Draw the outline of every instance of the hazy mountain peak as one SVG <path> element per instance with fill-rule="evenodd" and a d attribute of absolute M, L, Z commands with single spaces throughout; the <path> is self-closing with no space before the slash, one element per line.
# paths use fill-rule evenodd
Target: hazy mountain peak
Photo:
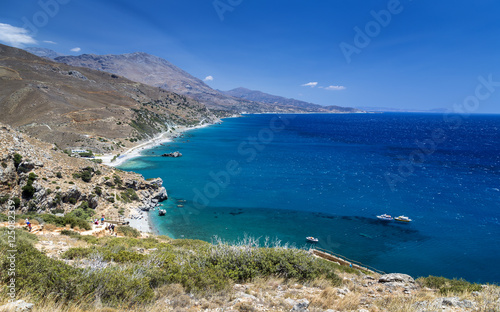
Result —
<path fill-rule="evenodd" d="M 63 54 L 61 54 L 53 50 L 47 48 L 33 47 L 29 47 L 24 49 L 26 51 L 37 56 L 50 59 L 53 59 L 60 56 L 63 56 Z"/>

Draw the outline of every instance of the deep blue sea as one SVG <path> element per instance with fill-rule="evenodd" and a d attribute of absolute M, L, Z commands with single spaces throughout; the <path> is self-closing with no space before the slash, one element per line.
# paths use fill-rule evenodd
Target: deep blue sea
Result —
<path fill-rule="evenodd" d="M 437 114 L 383 114 L 284 115 L 254 115 L 225 119 L 222 124 L 190 131 L 173 142 L 145 151 L 144 156 L 127 162 L 120 169 L 137 171 L 146 178 L 161 177 L 170 197 L 163 205 L 168 215 L 160 217 L 154 212 L 149 213 L 157 231 L 175 238 L 190 238 L 210 241 L 215 236 L 231 242 L 248 235 L 259 238 L 263 244 L 266 237 L 300 247 L 307 246 L 305 236 L 319 237 L 319 246 L 387 272 L 407 273 L 415 277 L 431 275 L 462 278 L 477 282 L 500 282 L 500 270 L 495 269 L 500 259 L 500 115 L 455 116 L 450 118 Z M 414 221 L 407 224 L 378 221 L 376 216 L 384 213 L 409 216 Z M 179 151 L 184 155 L 180 158 L 160 157 L 161 153 Z"/>

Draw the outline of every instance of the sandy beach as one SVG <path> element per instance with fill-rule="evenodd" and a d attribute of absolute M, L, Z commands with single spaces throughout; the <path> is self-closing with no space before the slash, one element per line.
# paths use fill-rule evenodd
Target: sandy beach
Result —
<path fill-rule="evenodd" d="M 207 127 L 212 124 L 205 124 L 201 125 L 192 127 L 179 126 L 174 130 L 169 130 L 169 132 L 163 132 L 151 139 L 145 142 L 142 142 L 120 154 L 114 161 L 112 161 L 114 157 L 119 154 L 105 154 L 101 156 L 96 156 L 96 159 L 101 159 L 105 165 L 116 167 L 121 165 L 127 161 L 140 156 L 142 151 L 154 147 L 163 143 L 171 142 L 175 138 L 187 131 Z"/>
<path fill-rule="evenodd" d="M 140 231 L 140 232 L 149 233 L 153 233 L 153 229 L 149 221 L 148 211 L 143 211 L 137 208 L 134 208 L 130 213 L 128 218 L 124 220 L 128 221 L 130 226 Z"/>

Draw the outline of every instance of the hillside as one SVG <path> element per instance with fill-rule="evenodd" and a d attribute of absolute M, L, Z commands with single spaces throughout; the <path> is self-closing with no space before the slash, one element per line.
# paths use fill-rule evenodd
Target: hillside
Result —
<path fill-rule="evenodd" d="M 308 251 L 278 246 L 266 248 L 257 248 L 252 241 L 242 242 L 236 246 L 217 241 L 213 244 L 195 240 L 172 240 L 165 236 L 144 235 L 132 231 L 118 232 L 118 237 L 108 234 L 95 237 L 61 228 L 51 231 L 43 230 L 35 235 L 25 232 L 22 220 L 17 219 L 15 234 L 18 246 L 16 253 L 16 270 L 18 301 L 6 306 L 6 299 L 0 299 L 0 311 L 21 311 L 21 307 L 31 307 L 25 311 L 61 312 L 65 311 L 112 312 L 118 311 L 139 312 L 173 311 L 177 312 L 256 311 L 336 312 L 345 311 L 367 312 L 482 311 L 497 311 L 500 307 L 500 288 L 493 285 L 471 284 L 465 281 L 433 277 L 414 279 L 406 274 L 390 274 L 382 275 L 358 271 L 315 257 Z M 0 224 L 0 279 L 7 287 L 9 254 L 5 224 Z"/>
<path fill-rule="evenodd" d="M 56 61 L 71 65 L 89 68 L 104 71 L 125 77 L 131 80 L 136 81 L 194 98 L 212 109 L 225 110 L 236 112 L 258 113 L 269 112 L 296 113 L 317 112 L 337 112 L 332 109 L 324 109 L 320 106 L 312 104 L 306 105 L 291 101 L 285 101 L 267 102 L 243 98 L 212 89 L 204 82 L 172 64 L 166 60 L 159 57 L 140 52 L 118 55 L 98 55 L 86 54 L 78 56 L 64 56 L 55 58 Z M 338 107 L 338 112 L 346 112 L 358 111 L 354 109 Z"/>
<path fill-rule="evenodd" d="M 202 104 L 188 97 L 120 77 L 116 75 L 84 68 L 77 68 L 38 57 L 20 49 L 0 45 L 0 79 L 2 86 L 0 90 L 0 122 L 8 124 L 23 132 L 51 143 L 56 143 L 61 149 L 90 149 L 96 152 L 116 151 L 132 145 L 132 142 L 148 138 L 162 131 L 166 131 L 178 125 L 188 126 L 214 122 L 218 118 Z"/>
<path fill-rule="evenodd" d="M 221 91 L 225 94 L 234 97 L 241 98 L 246 100 L 270 104 L 294 107 L 296 107 L 309 112 L 342 113 L 356 113 L 364 111 L 354 108 L 337 106 L 323 106 L 294 99 L 268 94 L 260 91 L 252 90 L 240 87 L 240 88 L 233 89 L 228 91 Z"/>
<path fill-rule="evenodd" d="M 145 182 L 143 177 L 132 172 L 125 172 L 78 157 L 71 157 L 51 144 L 42 142 L 27 135 L 18 132 L 6 125 L 0 124 L 0 211 L 6 211 L 9 205 L 9 200 L 13 202 L 19 212 L 34 212 L 38 213 L 69 212 L 81 207 L 80 213 L 100 215 L 104 214 L 109 218 L 116 219 L 128 216 L 138 207 L 148 209 L 157 202 L 166 199 L 167 195 L 160 178 Z"/>

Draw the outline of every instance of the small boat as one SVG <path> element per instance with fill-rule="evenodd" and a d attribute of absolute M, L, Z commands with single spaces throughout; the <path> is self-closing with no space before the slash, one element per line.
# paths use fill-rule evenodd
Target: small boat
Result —
<path fill-rule="evenodd" d="M 399 216 L 395 218 L 396 221 L 405 222 L 409 222 L 413 221 L 411 219 L 407 217 L 402 215 L 403 216 Z"/>
<path fill-rule="evenodd" d="M 376 217 L 380 220 L 387 221 L 392 221 L 393 219 L 391 215 L 385 214 L 383 214 Z"/>
<path fill-rule="evenodd" d="M 306 240 L 309 242 L 315 243 L 319 241 L 318 238 L 310 237 L 306 237 Z"/>
<path fill-rule="evenodd" d="M 166 210 L 162 209 L 160 209 L 158 214 L 160 215 L 158 216 L 164 216 L 166 214 Z"/>

